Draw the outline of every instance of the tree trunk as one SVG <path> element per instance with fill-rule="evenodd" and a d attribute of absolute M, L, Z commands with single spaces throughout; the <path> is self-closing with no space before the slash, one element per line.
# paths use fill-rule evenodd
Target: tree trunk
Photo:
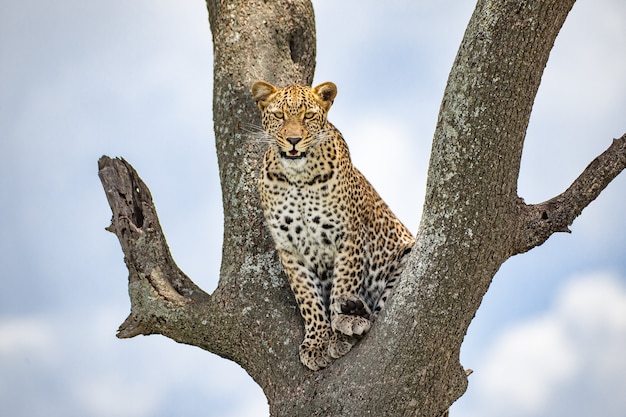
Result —
<path fill-rule="evenodd" d="M 239 363 L 265 391 L 272 416 L 438 416 L 466 391 L 467 377 L 458 359 L 462 340 L 496 271 L 507 258 L 541 244 L 554 232 L 563 231 L 626 165 L 626 135 L 615 141 L 562 195 L 542 204 L 528 206 L 518 197 L 516 189 L 522 148 L 531 109 L 552 45 L 574 1 L 525 1 L 479 0 L 462 42 L 445 90 L 433 143 L 423 215 L 410 261 L 394 294 L 369 334 L 347 355 L 323 370 L 313 373 L 299 363 L 298 345 L 303 336 L 303 324 L 264 225 L 256 188 L 256 177 L 264 147 L 247 137 L 248 127 L 260 125 L 259 113 L 249 93 L 252 82 L 262 79 L 280 86 L 294 82 L 311 85 L 315 58 L 315 35 L 313 9 L 308 0 L 284 0 L 275 2 L 207 0 L 214 45 L 214 123 L 224 207 L 224 243 L 218 288 L 208 296 L 176 267 L 161 231 L 149 191 L 128 163 L 103 157 L 99 163 L 100 176 L 114 215 L 110 229 L 119 237 L 129 271 L 130 316 L 119 329 L 118 337 L 159 333 L 180 342 L 195 345 Z"/>

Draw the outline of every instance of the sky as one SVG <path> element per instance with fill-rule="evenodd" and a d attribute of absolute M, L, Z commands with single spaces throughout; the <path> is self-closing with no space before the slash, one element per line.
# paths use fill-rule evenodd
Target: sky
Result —
<path fill-rule="evenodd" d="M 178 265 L 203 289 L 210 292 L 217 286 L 222 238 L 222 214 L 212 122 L 212 44 L 205 3 L 200 0 L 113 0 L 106 2 L 23 0 L 16 2 L 0 0 L 0 229 L 0 402 L 3 416 L 38 417 L 268 416 L 268 407 L 262 392 L 240 366 L 197 348 L 178 344 L 160 335 L 120 340 L 114 334 L 129 312 L 127 273 L 116 237 L 104 230 L 112 216 L 96 173 L 100 155 L 122 156 L 132 164 L 151 189 L 168 242 Z M 554 235 L 544 245 L 507 261 L 496 275 L 462 345 L 461 362 L 473 371 L 466 394 L 452 406 L 452 417 L 622 416 L 626 405 L 626 233 L 626 174 L 622 174 L 574 221 L 571 234 Z M 366 175 L 395 212 L 415 232 L 419 223 L 431 141 L 446 80 L 474 2 L 393 0 L 388 2 L 314 0 L 318 39 L 316 82 L 334 81 L 340 89 L 329 118 L 346 136 L 356 166 Z M 529 203 L 541 202 L 563 191 L 595 156 L 626 132 L 626 3 L 621 0 L 578 1 L 556 42 L 537 97 L 527 134 L 518 192 Z"/>

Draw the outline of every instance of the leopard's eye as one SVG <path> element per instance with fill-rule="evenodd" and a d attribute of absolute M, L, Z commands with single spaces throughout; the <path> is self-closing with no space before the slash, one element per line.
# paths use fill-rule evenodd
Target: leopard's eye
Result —
<path fill-rule="evenodd" d="M 275 111 L 277 112 L 273 112 L 273 116 L 277 118 L 278 119 L 283 119 L 284 117 L 284 113 L 280 111 Z"/>
<path fill-rule="evenodd" d="M 305 119 L 310 119 L 314 117 L 315 116 L 315 112 L 311 111 L 309 111 L 305 113 L 304 116 Z"/>

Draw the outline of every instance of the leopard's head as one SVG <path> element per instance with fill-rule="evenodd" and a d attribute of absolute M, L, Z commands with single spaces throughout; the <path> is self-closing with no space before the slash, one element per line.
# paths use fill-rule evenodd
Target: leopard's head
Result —
<path fill-rule="evenodd" d="M 265 82 L 256 82 L 252 87 L 251 92 L 262 114 L 262 124 L 264 133 L 271 142 L 276 145 L 282 158 L 285 163 L 294 163 L 299 160 L 305 160 L 310 147 L 323 140 L 327 122 L 327 114 L 337 93 L 337 86 L 331 82 L 327 82 L 312 88 L 300 85 L 291 85 L 279 88 Z"/>

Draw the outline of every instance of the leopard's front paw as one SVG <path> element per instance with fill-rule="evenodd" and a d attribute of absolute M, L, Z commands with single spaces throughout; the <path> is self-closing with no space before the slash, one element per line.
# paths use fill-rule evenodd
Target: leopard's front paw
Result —
<path fill-rule="evenodd" d="M 336 298 L 331 308 L 332 312 L 339 314 L 343 314 L 364 317 L 362 318 L 370 319 L 371 315 L 371 311 L 369 307 L 358 295 L 352 294 L 342 294 Z"/>
<path fill-rule="evenodd" d="M 352 336 L 347 336 L 343 334 L 334 332 L 330 339 L 329 344 L 328 350 L 331 357 L 335 359 L 345 355 L 351 350 L 352 346 L 356 343 L 358 339 Z"/>
<path fill-rule="evenodd" d="M 299 352 L 301 362 L 310 369 L 314 371 L 327 367 L 332 362 L 332 358 L 330 357 L 327 344 L 319 343 L 304 339 L 306 340 L 300 345 Z"/>
<path fill-rule="evenodd" d="M 368 332 L 371 326 L 371 322 L 366 318 L 357 316 L 342 314 L 335 314 L 331 321 L 331 324 L 334 331 L 339 332 L 347 336 L 358 336 L 363 335 Z"/>
<path fill-rule="evenodd" d="M 371 326 L 371 322 L 369 319 L 371 316 L 371 311 L 369 307 L 358 295 L 352 294 L 343 294 L 336 299 L 331 307 L 331 325 L 333 330 L 348 336 L 358 335 L 362 335 L 368 332 Z"/>

